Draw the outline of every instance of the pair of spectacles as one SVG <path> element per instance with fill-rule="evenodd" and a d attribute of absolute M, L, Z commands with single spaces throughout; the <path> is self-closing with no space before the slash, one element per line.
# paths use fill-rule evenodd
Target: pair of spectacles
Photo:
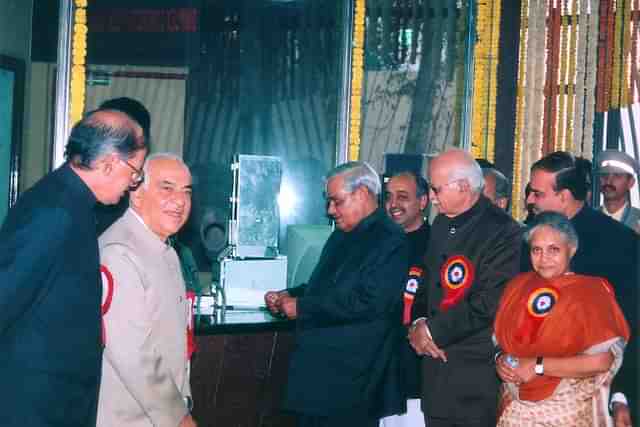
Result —
<path fill-rule="evenodd" d="M 446 187 L 459 181 L 460 180 L 452 180 L 440 186 L 436 186 L 429 184 L 428 188 L 431 191 L 436 195 L 440 194 Z"/>
<path fill-rule="evenodd" d="M 117 158 L 126 165 L 132 170 L 131 177 L 131 187 L 135 188 L 136 187 L 141 184 L 144 180 L 144 171 L 141 169 L 139 169 L 134 166 L 126 160 L 125 160 L 121 158 Z"/>

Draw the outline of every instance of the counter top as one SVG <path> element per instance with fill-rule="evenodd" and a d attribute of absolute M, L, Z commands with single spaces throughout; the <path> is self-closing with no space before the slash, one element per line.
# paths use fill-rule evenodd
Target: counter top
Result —
<path fill-rule="evenodd" d="M 219 310 L 216 315 L 195 315 L 195 325 L 196 335 L 210 335 L 232 333 L 244 333 L 274 331 L 291 331 L 295 329 L 295 321 L 273 316 L 267 310 L 227 310 L 223 313 Z"/>

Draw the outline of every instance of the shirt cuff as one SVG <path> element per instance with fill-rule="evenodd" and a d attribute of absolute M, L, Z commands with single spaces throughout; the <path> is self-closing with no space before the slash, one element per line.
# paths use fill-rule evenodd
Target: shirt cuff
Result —
<path fill-rule="evenodd" d="M 425 317 L 421 317 L 416 319 L 412 322 L 412 327 L 414 327 L 416 326 L 418 321 L 423 320 L 424 320 L 424 324 L 427 335 L 429 339 L 433 341 L 433 339 L 430 330 L 426 321 L 428 319 Z"/>
<path fill-rule="evenodd" d="M 610 400 L 609 409 L 612 413 L 614 403 L 620 403 L 626 405 L 624 406 L 628 406 L 628 401 L 626 397 L 623 393 L 619 392 L 615 392 L 612 396 Z"/>

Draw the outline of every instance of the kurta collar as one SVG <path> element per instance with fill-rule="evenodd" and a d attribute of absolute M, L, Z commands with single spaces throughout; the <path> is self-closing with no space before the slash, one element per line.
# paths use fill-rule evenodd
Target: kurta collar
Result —
<path fill-rule="evenodd" d="M 164 252 L 173 247 L 169 244 L 169 240 L 164 241 L 148 227 L 144 221 L 132 208 L 128 208 L 124 215 L 128 217 L 128 221 L 134 228 L 139 229 L 138 235 L 142 238 L 144 242 L 150 249 L 161 252 Z"/>

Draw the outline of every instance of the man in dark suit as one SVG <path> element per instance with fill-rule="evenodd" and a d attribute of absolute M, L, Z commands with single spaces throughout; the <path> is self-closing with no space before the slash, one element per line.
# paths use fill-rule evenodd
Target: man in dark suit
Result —
<path fill-rule="evenodd" d="M 604 277 L 613 285 L 618 302 L 631 328 L 631 338 L 624 355 L 624 362 L 612 385 L 612 409 L 617 426 L 631 426 L 631 414 L 637 418 L 639 402 L 637 378 L 637 327 L 639 238 L 632 230 L 586 204 L 590 186 L 589 169 L 590 163 L 581 162 L 571 154 L 566 152 L 553 152 L 532 164 L 530 185 L 531 191 L 526 202 L 533 204 L 533 210 L 535 214 L 545 211 L 553 211 L 561 213 L 569 218 L 577 233 L 580 243 L 577 251 L 572 260 L 572 271 L 581 274 Z M 530 271 L 529 257 L 523 257 L 522 271 Z"/>
<path fill-rule="evenodd" d="M 429 238 L 430 226 L 424 217 L 426 208 L 428 204 L 428 184 L 424 178 L 412 172 L 401 172 L 392 176 L 386 184 L 384 202 L 387 213 L 393 221 L 402 226 L 407 236 L 409 243 L 409 266 L 408 275 L 403 295 L 403 309 L 402 322 L 407 328 L 411 323 L 411 311 L 417 289 L 423 285 L 424 265 L 424 259 Z M 403 375 L 404 390 L 407 401 L 407 410 L 405 414 L 386 417 L 381 422 L 381 427 L 390 427 L 411 426 L 415 427 L 424 426 L 424 415 L 420 409 L 421 377 L 421 359 L 404 338 L 398 348 L 401 356 L 401 368 Z"/>
<path fill-rule="evenodd" d="M 141 170 L 146 151 L 144 138 L 140 126 L 123 113 L 111 110 L 92 112 L 72 129 L 66 149 L 66 163 L 43 178 L 23 195 L 9 212 L 0 232 L 0 400 L 0 425 L 4 427 L 41 427 L 95 426 L 102 350 L 101 339 L 101 288 L 94 208 L 97 201 L 107 204 L 116 204 L 130 186 L 138 184 L 143 178 Z"/>
<path fill-rule="evenodd" d="M 408 250 L 406 238 L 401 228 L 392 222 L 377 203 L 381 183 L 376 172 L 367 163 L 351 162 L 339 166 L 330 172 L 326 187 L 327 213 L 335 219 L 336 229 L 327 242 L 307 286 L 266 294 L 265 299 L 269 308 L 297 321 L 297 340 L 290 364 L 285 407 L 298 415 L 298 427 L 375 427 L 382 416 L 398 412 L 404 402 L 399 383 L 398 346 L 402 331 L 399 321 L 402 290 L 408 267 Z"/>
<path fill-rule="evenodd" d="M 506 213 L 482 195 L 484 180 L 480 167 L 468 153 L 460 150 L 450 150 L 433 159 L 430 165 L 430 199 L 439 211 L 432 225 L 430 238 L 425 260 L 425 285 L 418 288 L 413 308 L 414 322 L 409 335 L 411 345 L 419 355 L 424 355 L 422 366 L 422 407 L 428 427 L 483 427 L 495 425 L 499 384 L 493 363 L 494 348 L 491 337 L 494 317 L 505 283 L 519 272 L 522 228 Z"/>

